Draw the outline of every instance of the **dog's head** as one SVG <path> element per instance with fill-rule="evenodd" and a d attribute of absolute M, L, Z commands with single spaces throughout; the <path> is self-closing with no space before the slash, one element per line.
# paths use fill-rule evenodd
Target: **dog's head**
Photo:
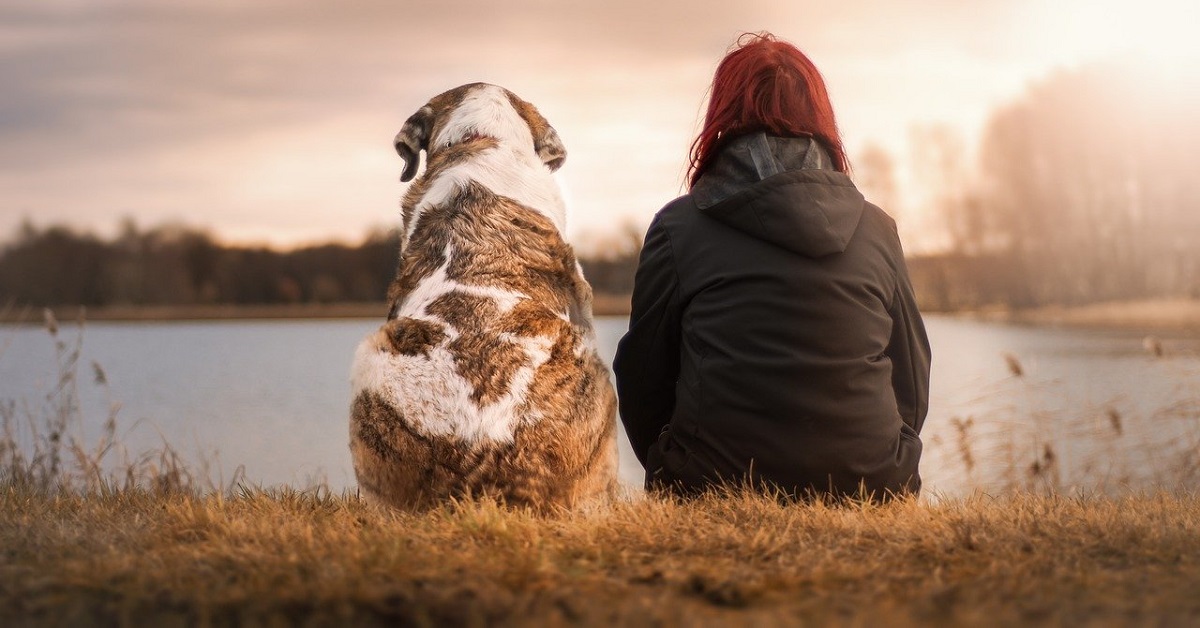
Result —
<path fill-rule="evenodd" d="M 406 164 L 400 180 L 406 182 L 414 178 L 419 166 L 419 152 L 424 149 L 429 156 L 441 149 L 474 137 L 489 137 L 504 143 L 529 146 L 552 172 L 556 170 L 565 162 L 566 151 L 557 133 L 535 107 L 504 88 L 484 83 L 474 83 L 458 87 L 434 97 L 409 118 L 395 138 L 395 148 Z"/>

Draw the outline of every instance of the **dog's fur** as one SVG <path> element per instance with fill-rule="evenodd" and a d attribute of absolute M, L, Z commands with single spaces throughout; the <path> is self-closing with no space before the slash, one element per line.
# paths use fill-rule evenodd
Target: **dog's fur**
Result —
<path fill-rule="evenodd" d="M 566 158 L 559 136 L 533 106 L 499 86 L 475 83 L 439 94 L 407 120 L 394 143 L 405 164 L 402 181 L 411 180 L 417 171 L 420 150 L 426 150 L 426 171 L 409 188 L 402 202 L 403 228 L 399 268 L 388 294 L 392 307 L 388 322 L 359 345 L 353 366 L 350 445 L 360 489 L 368 496 L 397 508 L 427 508 L 454 497 L 491 495 L 513 505 L 545 509 L 577 507 L 610 497 L 616 486 L 616 400 L 605 366 L 597 354 L 591 322 L 591 293 L 570 246 L 563 240 L 565 208 L 552 174 Z"/>

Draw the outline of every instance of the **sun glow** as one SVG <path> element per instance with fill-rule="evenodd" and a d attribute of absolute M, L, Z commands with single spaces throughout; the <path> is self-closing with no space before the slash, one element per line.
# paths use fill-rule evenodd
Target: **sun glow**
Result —
<path fill-rule="evenodd" d="M 1060 37 L 1064 47 L 1089 56 L 1119 54 L 1129 54 L 1158 63 L 1176 66 L 1195 63 L 1200 57 L 1200 38 L 1195 37 L 1195 25 L 1200 17 L 1200 7 L 1192 0 L 1147 0 L 1139 2 L 1118 1 L 1086 3 L 1083 7 L 1064 4 L 1056 6 L 1057 18 L 1047 21 L 1059 27 L 1052 36 Z"/>

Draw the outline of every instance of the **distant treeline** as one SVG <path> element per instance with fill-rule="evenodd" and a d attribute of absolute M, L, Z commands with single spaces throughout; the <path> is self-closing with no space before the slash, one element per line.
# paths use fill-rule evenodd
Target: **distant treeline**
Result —
<path fill-rule="evenodd" d="M 1200 156 L 1200 83 L 1167 76 L 1159 68 L 1112 62 L 1058 73 L 1032 86 L 1023 98 L 993 113 L 981 141 L 977 167 L 972 167 L 961 143 L 943 133 L 924 133 L 915 168 L 929 173 L 928 186 L 936 191 L 933 208 L 941 217 L 951 238 L 948 253 L 909 261 L 924 308 L 946 310 L 1000 305 L 1014 308 L 1170 297 L 1200 298 L 1200 177 L 1193 171 Z"/>
<path fill-rule="evenodd" d="M 72 305 L 98 306 L 228 304 L 259 305 L 382 301 L 396 268 L 400 240 L 395 230 L 372 232 L 360 245 L 328 244 L 285 251 L 222 244 L 203 230 L 174 226 L 142 230 L 126 222 L 117 238 L 105 239 L 62 226 L 39 228 L 26 224 L 0 252 L 0 305 L 45 306 Z M 597 293 L 626 294 L 631 288 L 637 250 L 610 252 L 601 258 L 580 260 Z"/>

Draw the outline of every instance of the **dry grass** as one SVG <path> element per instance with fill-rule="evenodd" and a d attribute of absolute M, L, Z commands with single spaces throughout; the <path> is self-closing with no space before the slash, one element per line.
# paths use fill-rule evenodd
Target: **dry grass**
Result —
<path fill-rule="evenodd" d="M 1200 381 L 1198 366 L 1190 357 L 1178 361 L 1168 358 L 1159 372 L 1169 385 L 1148 394 L 1153 403 L 1142 403 L 1114 390 L 1106 401 L 1054 406 L 1065 387 L 1063 379 L 1040 379 L 1028 373 L 1017 356 L 1007 353 L 1001 355 L 1010 377 L 973 386 L 963 414 L 950 416 L 947 429 L 927 431 L 923 469 L 939 479 L 938 485 L 955 494 L 976 490 L 998 494 L 1026 492 L 1062 494 L 1120 495 L 1147 489 L 1186 493 L 1200 489 L 1200 397 L 1196 396 L 1195 382 Z M 1162 359 L 1164 352 L 1147 348 L 1152 360 Z"/>
<path fill-rule="evenodd" d="M 206 458 L 193 463 L 186 460 L 167 442 L 155 450 L 131 454 L 117 438 L 117 417 L 121 406 L 108 395 L 107 377 L 101 365 L 92 361 L 85 370 L 109 398 L 107 412 L 102 420 L 85 421 L 78 390 L 84 323 L 82 316 L 77 322 L 77 333 L 72 337 L 62 334 L 55 314 L 48 309 L 43 312 L 43 324 L 55 348 L 56 377 L 52 388 L 32 403 L 28 400 L 0 399 L 0 479 L 6 487 L 45 493 L 67 490 L 90 492 L 146 488 L 157 491 L 209 491 L 226 490 L 242 481 L 244 468 L 238 467 L 226 483 L 219 470 L 214 471 Z M 83 427 L 88 422 L 101 424 L 101 432 L 94 442 L 85 437 Z M 4 345 L 0 343 L 0 358 Z"/>
<path fill-rule="evenodd" d="M 6 485 L 0 492 L 0 623 L 105 624 L 255 623 L 454 625 L 655 625 L 812 623 L 846 625 L 982 624 L 1103 625 L 1179 625 L 1200 621 L 1200 508 L 1196 496 L 1151 495 L 1099 500 L 1023 495 L 927 503 L 780 506 L 769 499 L 746 495 L 716 496 L 691 503 L 646 500 L 618 505 L 609 512 L 544 518 L 482 502 L 453 505 L 418 516 L 383 512 L 353 497 L 314 492 L 248 490 L 235 497 L 135 490 L 46 494 Z"/>

